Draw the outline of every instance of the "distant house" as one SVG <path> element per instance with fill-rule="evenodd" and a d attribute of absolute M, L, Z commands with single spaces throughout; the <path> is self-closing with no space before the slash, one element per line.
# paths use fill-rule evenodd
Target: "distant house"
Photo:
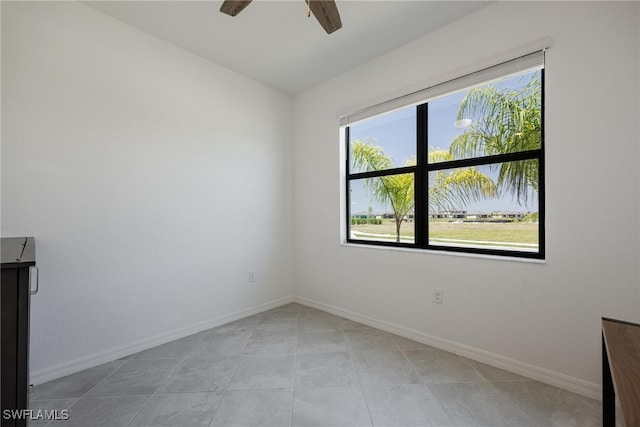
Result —
<path fill-rule="evenodd" d="M 467 218 L 467 211 L 465 210 L 451 210 L 449 211 L 442 211 L 432 212 L 430 215 L 431 218 L 440 219 L 444 218 L 461 219 Z"/>
<path fill-rule="evenodd" d="M 483 212 L 471 212 L 466 215 L 467 220 L 468 219 L 486 219 L 491 218 L 492 214 L 491 213 Z"/>
<path fill-rule="evenodd" d="M 441 211 L 431 212 L 428 216 L 432 219 L 456 219 L 479 220 L 522 220 L 530 213 L 528 212 L 496 211 L 494 212 L 483 212 L 479 211 L 469 212 L 465 210 L 452 210 L 448 211 Z"/>
<path fill-rule="evenodd" d="M 499 218 L 508 219 L 514 219 L 521 220 L 527 216 L 529 214 L 526 212 L 516 212 L 506 211 L 508 212 L 501 211 L 503 212 L 498 212 Z"/>

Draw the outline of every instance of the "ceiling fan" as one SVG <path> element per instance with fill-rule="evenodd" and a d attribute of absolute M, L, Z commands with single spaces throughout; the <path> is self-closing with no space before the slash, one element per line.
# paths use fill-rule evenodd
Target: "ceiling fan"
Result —
<path fill-rule="evenodd" d="M 309 17 L 311 12 L 329 35 L 342 27 L 340 16 L 334 0 L 305 0 L 308 6 L 308 15 Z M 221 6 L 220 11 L 231 16 L 236 16 L 250 4 L 252 0 L 225 0 Z"/>

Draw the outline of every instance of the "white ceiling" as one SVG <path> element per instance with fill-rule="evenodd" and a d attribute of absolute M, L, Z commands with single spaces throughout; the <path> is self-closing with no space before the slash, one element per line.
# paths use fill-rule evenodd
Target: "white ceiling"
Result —
<path fill-rule="evenodd" d="M 288 94 L 295 95 L 386 52 L 472 13 L 492 3 L 484 1 L 404 1 L 400 0 L 370 1 L 336 0 L 344 27 L 328 36 L 314 17 L 306 18 L 307 7 L 304 0 L 275 1 L 256 0 L 235 18 L 218 12 L 222 1 L 86 1 L 85 4 L 155 36 Z"/>

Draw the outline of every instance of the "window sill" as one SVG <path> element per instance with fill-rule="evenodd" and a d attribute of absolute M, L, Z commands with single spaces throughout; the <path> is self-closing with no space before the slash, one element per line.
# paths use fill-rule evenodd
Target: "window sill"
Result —
<path fill-rule="evenodd" d="M 367 249 L 382 250 L 387 250 L 405 252 L 459 257 L 483 259 L 502 261 L 539 264 L 547 264 L 545 259 L 519 257 L 513 256 L 507 256 L 483 254 L 460 252 L 447 251 L 443 250 L 423 249 L 376 245 L 372 245 L 357 243 L 352 243 L 344 241 L 341 241 L 340 245 L 346 247 L 351 247 Z"/>

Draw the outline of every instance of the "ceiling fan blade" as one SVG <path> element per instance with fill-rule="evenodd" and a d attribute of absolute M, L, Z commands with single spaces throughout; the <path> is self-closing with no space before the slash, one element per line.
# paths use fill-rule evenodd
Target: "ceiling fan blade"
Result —
<path fill-rule="evenodd" d="M 220 12 L 227 14 L 231 16 L 235 16 L 238 14 L 251 3 L 252 0 L 225 0 L 221 6 Z"/>
<path fill-rule="evenodd" d="M 308 3 L 309 8 L 325 31 L 330 34 L 342 27 L 342 23 L 340 17 L 335 1 L 331 0 L 304 0 Z"/>

